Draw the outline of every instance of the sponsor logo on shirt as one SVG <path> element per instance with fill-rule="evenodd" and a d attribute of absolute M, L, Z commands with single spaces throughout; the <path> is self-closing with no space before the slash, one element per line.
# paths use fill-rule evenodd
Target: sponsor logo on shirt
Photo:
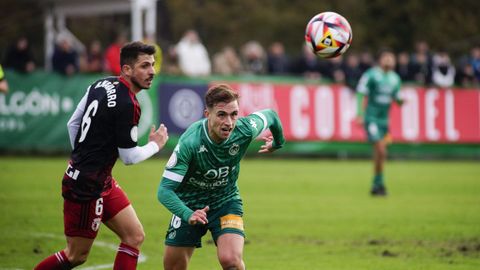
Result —
<path fill-rule="evenodd" d="M 253 128 L 257 129 L 257 124 L 252 118 L 249 123 L 250 123 L 250 124 Z"/>
<path fill-rule="evenodd" d="M 208 152 L 207 147 L 206 149 L 205 145 L 202 144 L 199 149 L 198 153 Z"/>

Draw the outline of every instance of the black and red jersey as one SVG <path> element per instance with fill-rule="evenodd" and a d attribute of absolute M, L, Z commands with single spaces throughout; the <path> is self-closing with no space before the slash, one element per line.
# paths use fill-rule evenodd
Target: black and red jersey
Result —
<path fill-rule="evenodd" d="M 139 104 L 134 94 L 129 88 L 129 84 L 121 77 L 108 77 L 89 85 L 86 102 L 75 139 L 73 149 L 67 170 L 62 181 L 62 194 L 64 198 L 80 201 L 97 198 L 111 189 L 112 180 L 111 171 L 118 157 L 118 148 L 129 148 L 137 146 L 137 128 L 141 112 Z"/>

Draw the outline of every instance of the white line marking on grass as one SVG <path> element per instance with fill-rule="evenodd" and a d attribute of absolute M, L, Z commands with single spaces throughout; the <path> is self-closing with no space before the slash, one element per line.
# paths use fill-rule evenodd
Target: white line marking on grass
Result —
<path fill-rule="evenodd" d="M 116 252 L 118 248 L 118 246 L 114 244 L 98 240 L 95 240 L 93 245 L 112 250 Z M 94 265 L 94 266 L 78 268 L 80 270 L 88 270 L 107 269 L 111 269 L 113 268 L 113 264 L 103 264 L 99 265 Z M 56 235 L 47 233 L 36 233 L 35 236 L 37 236 L 49 238 L 61 239 L 65 239 L 65 236 Z M 140 253 L 138 260 L 138 263 L 142 263 L 146 261 L 148 257 L 147 256 Z"/>

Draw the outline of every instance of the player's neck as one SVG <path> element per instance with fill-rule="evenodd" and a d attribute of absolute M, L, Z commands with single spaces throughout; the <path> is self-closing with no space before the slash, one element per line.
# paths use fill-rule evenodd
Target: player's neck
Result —
<path fill-rule="evenodd" d="M 129 90 L 135 94 L 136 94 L 142 90 L 138 86 L 137 88 L 136 84 L 131 81 L 131 79 L 126 76 L 125 77 L 122 73 L 119 77 L 122 82 L 123 83 L 127 86 Z"/>
<path fill-rule="evenodd" d="M 226 140 L 224 140 L 218 137 L 209 129 L 208 131 L 208 135 L 209 137 L 212 141 L 213 142 L 217 144 L 221 144 L 221 143 Z"/>
<path fill-rule="evenodd" d="M 215 134 L 212 129 L 209 125 L 207 119 L 207 135 L 213 143 L 220 144 L 225 141 Z"/>

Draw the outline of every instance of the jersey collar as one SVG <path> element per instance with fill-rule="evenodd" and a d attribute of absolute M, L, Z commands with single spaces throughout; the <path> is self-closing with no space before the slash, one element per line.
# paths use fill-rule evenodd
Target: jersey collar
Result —
<path fill-rule="evenodd" d="M 121 76 L 118 76 L 118 80 L 121 82 L 130 90 L 130 83 Z"/>

